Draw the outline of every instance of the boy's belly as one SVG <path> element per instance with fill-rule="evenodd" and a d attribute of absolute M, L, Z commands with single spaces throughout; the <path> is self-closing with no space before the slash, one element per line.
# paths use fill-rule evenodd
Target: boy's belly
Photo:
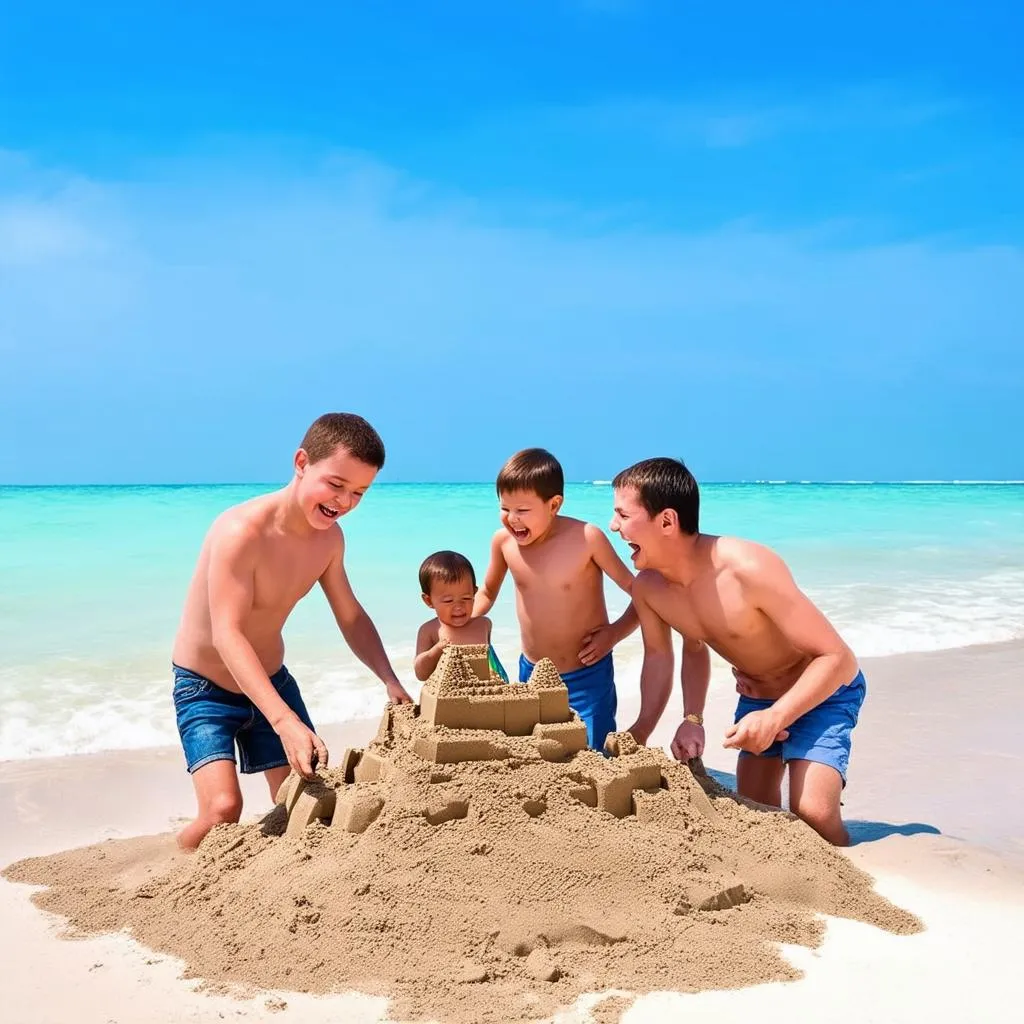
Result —
<path fill-rule="evenodd" d="M 521 639 L 523 652 L 528 660 L 535 663 L 543 658 L 549 658 L 560 673 L 575 671 L 583 667 L 578 657 L 585 637 L 594 627 L 608 624 L 608 616 L 605 607 L 588 608 L 585 613 L 576 615 L 561 613 L 552 608 L 527 616 L 520 613 Z"/>

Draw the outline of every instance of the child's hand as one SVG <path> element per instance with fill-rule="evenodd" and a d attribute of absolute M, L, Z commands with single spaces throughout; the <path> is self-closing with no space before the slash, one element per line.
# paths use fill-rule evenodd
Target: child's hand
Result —
<path fill-rule="evenodd" d="M 616 641 L 612 625 L 599 625 L 590 630 L 584 635 L 578 657 L 582 665 L 589 666 L 595 664 L 612 651 Z"/>
<path fill-rule="evenodd" d="M 298 774 L 307 781 L 316 778 L 315 762 L 318 767 L 326 768 L 328 764 L 328 750 L 322 740 L 297 717 L 293 716 L 284 721 L 277 730 L 290 766 Z"/>
<path fill-rule="evenodd" d="M 752 754 L 761 754 L 777 741 L 785 740 L 789 735 L 788 730 L 781 728 L 777 719 L 769 707 L 746 715 L 737 723 L 728 728 L 725 735 L 724 747 L 746 751 Z"/>

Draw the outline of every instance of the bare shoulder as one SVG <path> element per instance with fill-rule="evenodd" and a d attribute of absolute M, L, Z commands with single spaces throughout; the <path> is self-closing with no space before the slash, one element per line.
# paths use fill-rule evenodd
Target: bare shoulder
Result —
<path fill-rule="evenodd" d="M 589 543 L 592 536 L 589 531 L 599 529 L 581 520 L 571 517 L 561 515 L 557 516 L 558 530 L 552 539 L 563 545 Z"/>
<path fill-rule="evenodd" d="M 771 549 L 759 543 L 739 538 L 723 536 L 715 538 L 715 556 L 719 564 L 731 571 L 743 582 L 749 584 L 766 583 L 777 577 L 788 577 L 789 571 L 783 559 Z"/>
<path fill-rule="evenodd" d="M 593 523 L 586 522 L 581 523 L 583 536 L 589 545 L 594 545 L 610 543 L 606 534 L 600 527 Z"/>
<path fill-rule="evenodd" d="M 425 622 L 419 627 L 418 636 L 423 637 L 428 636 L 432 633 L 436 634 L 438 632 L 439 620 L 435 617 Z"/>
<path fill-rule="evenodd" d="M 641 570 L 634 578 L 632 592 L 633 601 L 647 603 L 664 589 L 665 579 L 654 570 Z"/>

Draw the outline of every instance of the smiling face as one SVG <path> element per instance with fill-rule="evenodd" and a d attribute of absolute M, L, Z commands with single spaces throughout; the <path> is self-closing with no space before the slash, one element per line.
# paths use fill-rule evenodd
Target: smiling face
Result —
<path fill-rule="evenodd" d="M 627 487 L 614 490 L 614 513 L 610 525 L 611 530 L 618 533 L 631 549 L 631 560 L 638 570 L 659 568 L 664 565 L 667 539 L 673 530 L 678 531 L 674 512 L 668 510 L 651 516 L 640 503 L 636 489 Z"/>
<path fill-rule="evenodd" d="M 499 498 L 501 523 L 520 546 L 526 546 L 541 538 L 549 531 L 563 500 L 560 495 L 546 500 L 531 491 L 515 491 L 501 494 Z"/>
<path fill-rule="evenodd" d="M 423 599 L 427 606 L 434 610 L 440 623 L 450 628 L 459 628 L 466 625 L 471 620 L 476 588 L 470 576 L 465 576 L 452 582 L 437 580 L 432 582 L 429 594 L 423 594 Z"/>
<path fill-rule="evenodd" d="M 311 463 L 305 450 L 299 448 L 294 461 L 297 483 L 296 493 L 299 505 L 309 524 L 316 529 L 327 529 L 339 518 L 356 506 L 377 475 L 378 469 L 354 457 L 346 448 L 338 446 L 330 455 Z"/>

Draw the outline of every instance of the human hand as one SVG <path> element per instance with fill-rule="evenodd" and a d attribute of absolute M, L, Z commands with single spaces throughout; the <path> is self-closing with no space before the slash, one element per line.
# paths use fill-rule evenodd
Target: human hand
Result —
<path fill-rule="evenodd" d="M 616 640 L 612 626 L 607 624 L 594 627 L 587 632 L 582 639 L 582 645 L 578 655 L 581 664 L 588 666 L 595 664 L 607 655 L 613 648 Z"/>
<path fill-rule="evenodd" d="M 398 680 L 395 679 L 385 683 L 388 696 L 390 702 L 398 704 L 403 704 L 412 703 L 412 699 Z"/>
<path fill-rule="evenodd" d="M 651 730 L 644 727 L 638 721 L 626 730 L 636 741 L 640 745 L 646 745 L 650 734 Z"/>
<path fill-rule="evenodd" d="M 702 755 L 705 744 L 705 731 L 703 726 L 690 721 L 683 721 L 677 730 L 671 744 L 671 752 L 677 760 L 685 762 Z"/>
<path fill-rule="evenodd" d="M 782 728 L 771 707 L 745 715 L 738 723 L 729 727 L 725 734 L 724 747 L 746 751 L 753 754 L 761 754 L 777 741 L 785 740 L 789 735 L 788 729 Z"/>
<path fill-rule="evenodd" d="M 328 749 L 321 739 L 296 716 L 291 716 L 276 729 L 291 768 L 305 780 L 315 779 L 317 767 L 327 767 L 329 758 Z"/>

